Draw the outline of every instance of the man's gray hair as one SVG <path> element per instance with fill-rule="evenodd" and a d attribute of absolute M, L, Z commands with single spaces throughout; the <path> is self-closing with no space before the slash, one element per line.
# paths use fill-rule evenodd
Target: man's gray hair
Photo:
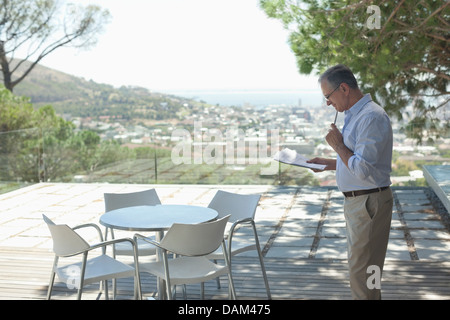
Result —
<path fill-rule="evenodd" d="M 350 88 L 357 89 L 358 85 L 355 77 L 351 70 L 346 66 L 342 64 L 338 64 L 326 70 L 319 78 L 319 84 L 326 80 L 332 87 L 336 87 L 342 83 L 349 84 Z"/>

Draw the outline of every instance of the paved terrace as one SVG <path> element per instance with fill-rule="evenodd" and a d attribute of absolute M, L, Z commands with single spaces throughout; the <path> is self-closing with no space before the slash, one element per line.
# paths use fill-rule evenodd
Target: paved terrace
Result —
<path fill-rule="evenodd" d="M 98 223 L 99 217 L 104 211 L 103 192 L 129 192 L 155 188 L 163 204 L 188 204 L 206 206 L 218 189 L 245 194 L 256 193 L 263 195 L 256 213 L 257 226 L 265 260 L 273 299 L 352 299 L 347 279 L 345 222 L 343 215 L 343 195 L 335 188 L 313 187 L 289 187 L 250 185 L 158 185 L 41 183 L 0 195 L 0 299 L 45 299 L 53 257 L 49 232 L 42 219 L 44 213 L 57 223 L 65 223 L 72 226 L 82 223 L 93 222 Z M 442 218 L 443 206 L 430 188 L 394 187 L 395 203 L 382 287 L 384 299 L 450 299 L 450 229 L 447 220 Z M 264 287 L 254 252 L 235 257 L 233 270 L 238 299 L 266 299 Z M 227 282 L 222 280 L 222 289 L 217 289 L 214 282 L 206 284 L 206 299 L 227 299 Z M 142 276 L 145 297 L 155 296 L 155 280 L 150 276 Z M 54 299 L 75 299 L 75 293 L 61 284 L 55 290 Z M 128 300 L 131 296 L 132 278 L 118 283 L 123 286 L 118 297 Z M 96 287 L 85 291 L 83 299 L 98 299 Z M 198 299 L 198 288 L 188 288 L 188 299 Z"/>

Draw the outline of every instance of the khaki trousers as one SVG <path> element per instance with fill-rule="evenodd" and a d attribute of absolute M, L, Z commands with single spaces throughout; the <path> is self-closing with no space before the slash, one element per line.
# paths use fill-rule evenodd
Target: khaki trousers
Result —
<path fill-rule="evenodd" d="M 389 188 L 383 191 L 355 197 L 346 197 L 344 204 L 344 212 L 346 221 L 348 250 L 348 258 L 350 281 L 350 285 L 353 299 L 381 299 L 381 275 L 383 268 L 387 247 L 392 216 L 393 200 L 392 190 Z"/>

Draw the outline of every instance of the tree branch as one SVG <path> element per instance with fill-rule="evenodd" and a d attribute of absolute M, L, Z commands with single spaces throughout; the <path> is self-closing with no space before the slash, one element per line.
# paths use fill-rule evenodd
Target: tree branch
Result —
<path fill-rule="evenodd" d="M 446 100 L 442 103 L 437 106 L 436 105 L 436 109 L 439 109 L 444 106 L 450 102 L 450 98 L 446 98 L 448 99 Z"/>
<path fill-rule="evenodd" d="M 437 39 L 442 41 L 449 42 L 450 42 L 450 39 L 447 39 L 441 36 L 428 33 L 424 33 L 426 36 Z"/>
<path fill-rule="evenodd" d="M 403 4 L 405 1 L 406 0 L 401 0 L 401 1 L 393 11 L 388 18 L 385 23 L 384 23 L 382 28 L 379 33 L 377 43 L 376 43 L 374 52 L 376 55 L 379 46 L 382 41 L 382 37 L 381 37 L 385 30 L 387 25 L 391 19 L 392 19 Z"/>
<path fill-rule="evenodd" d="M 43 58 L 58 48 L 67 44 L 73 41 L 76 38 L 70 38 L 65 41 L 61 41 L 64 39 L 61 39 L 50 45 L 46 47 L 43 51 L 38 57 L 25 71 L 22 75 L 15 80 L 11 82 L 12 86 L 13 87 L 23 80 L 32 70 Z M 23 63 L 23 62 L 27 60 L 22 60 L 19 64 Z"/>
<path fill-rule="evenodd" d="M 414 68 L 415 68 L 421 71 L 423 71 L 429 73 L 434 74 L 436 77 L 445 79 L 446 80 L 450 81 L 450 76 L 446 74 L 439 72 L 433 69 L 428 68 L 423 66 L 417 65 L 415 65 L 411 67 Z"/>
<path fill-rule="evenodd" d="M 440 7 L 437 9 L 425 19 L 423 20 L 421 24 L 415 27 L 416 30 L 421 29 L 424 24 L 435 15 L 445 8 L 445 7 L 449 5 L 450 2 L 446 1 L 444 1 L 444 4 Z"/>

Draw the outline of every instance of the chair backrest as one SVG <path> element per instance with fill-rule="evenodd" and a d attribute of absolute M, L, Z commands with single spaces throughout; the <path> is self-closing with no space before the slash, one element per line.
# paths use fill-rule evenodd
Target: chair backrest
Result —
<path fill-rule="evenodd" d="M 54 253 L 58 256 L 69 256 L 85 250 L 89 248 L 90 246 L 81 236 L 68 226 L 64 224 L 58 225 L 51 221 L 47 216 L 43 215 L 43 218 L 47 225 L 50 231 L 52 237 L 53 243 L 53 249 Z"/>
<path fill-rule="evenodd" d="M 213 209 L 217 211 L 219 217 L 223 217 L 227 215 L 231 215 L 229 221 L 234 222 L 241 219 L 248 218 L 254 218 L 255 213 L 261 196 L 256 194 L 251 194 L 247 195 L 243 194 L 239 194 L 218 190 L 217 192 L 209 204 L 208 207 Z"/>
<path fill-rule="evenodd" d="M 174 223 L 161 241 L 161 246 L 169 251 L 179 254 L 189 256 L 203 256 L 215 251 L 221 244 L 223 240 L 225 228 L 229 218 L 229 215 L 220 219 L 210 222 L 195 224 L 182 224 Z"/>
<path fill-rule="evenodd" d="M 126 207 L 134 206 L 147 205 L 156 205 L 161 204 L 160 200 L 157 194 L 155 189 L 149 189 L 149 190 L 127 193 L 104 193 L 105 212 Z"/>

